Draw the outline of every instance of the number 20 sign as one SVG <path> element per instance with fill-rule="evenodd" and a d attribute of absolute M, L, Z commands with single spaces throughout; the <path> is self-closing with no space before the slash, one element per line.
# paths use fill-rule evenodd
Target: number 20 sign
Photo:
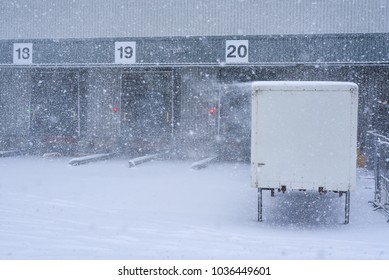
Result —
<path fill-rule="evenodd" d="M 249 44 L 248 40 L 226 40 L 226 63 L 247 63 L 248 61 L 249 49 Z"/>
<path fill-rule="evenodd" d="M 131 41 L 133 42 L 115 42 L 115 63 L 118 64 L 132 64 L 136 63 L 136 42 Z"/>

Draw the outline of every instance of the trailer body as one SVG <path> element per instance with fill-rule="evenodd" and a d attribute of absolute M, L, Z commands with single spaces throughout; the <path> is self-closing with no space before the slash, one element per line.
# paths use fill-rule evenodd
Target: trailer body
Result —
<path fill-rule="evenodd" d="M 356 181 L 357 122 L 358 102 L 358 87 L 355 83 L 341 82 L 305 82 L 279 81 L 277 82 L 253 82 L 252 87 L 252 121 L 251 150 L 251 186 L 261 189 L 282 190 L 316 190 L 320 192 L 331 191 L 348 193 L 355 189 Z"/>

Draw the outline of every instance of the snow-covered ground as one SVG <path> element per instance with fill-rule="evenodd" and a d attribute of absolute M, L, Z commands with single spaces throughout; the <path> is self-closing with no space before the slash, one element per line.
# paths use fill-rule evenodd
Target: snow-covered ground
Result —
<path fill-rule="evenodd" d="M 322 195 L 299 192 L 280 194 L 270 198 L 270 192 L 264 191 L 264 223 L 256 222 L 257 190 L 250 187 L 249 164 L 218 163 L 202 170 L 190 170 L 192 162 L 174 161 L 156 161 L 128 169 L 128 161 L 124 159 L 115 159 L 75 167 L 68 165 L 69 158 L 21 157 L 0 158 L 0 259 L 389 259 L 389 224 L 385 221 L 389 218 L 379 211 L 374 211 L 368 201 L 373 198 L 373 181 L 370 174 L 358 169 L 358 187 L 351 197 L 351 216 L 349 225 L 344 225 L 344 198 L 332 193 Z"/>

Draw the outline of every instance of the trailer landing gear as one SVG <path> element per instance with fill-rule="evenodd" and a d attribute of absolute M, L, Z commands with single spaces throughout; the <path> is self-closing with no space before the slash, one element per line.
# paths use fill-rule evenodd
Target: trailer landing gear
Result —
<path fill-rule="evenodd" d="M 263 190 L 270 190 L 271 192 L 271 197 L 274 197 L 275 193 L 275 190 L 272 188 L 258 188 L 258 222 L 262 222 L 263 218 L 262 211 L 263 206 L 262 202 L 263 200 L 262 198 L 263 194 Z"/>
<path fill-rule="evenodd" d="M 263 220 L 263 190 L 271 190 L 271 196 L 274 196 L 274 189 L 264 188 L 258 188 L 258 222 L 262 222 Z M 345 195 L 345 217 L 344 224 L 349 224 L 350 208 L 350 191 L 345 191 L 343 192 L 339 192 L 339 196 L 342 196 L 344 193 Z M 325 192 L 320 192 L 320 194 L 324 193 Z"/>
<path fill-rule="evenodd" d="M 346 191 L 345 194 L 345 220 L 344 224 L 348 224 L 349 222 L 350 206 L 350 191 Z"/>
<path fill-rule="evenodd" d="M 258 222 L 262 222 L 262 188 L 258 188 Z"/>

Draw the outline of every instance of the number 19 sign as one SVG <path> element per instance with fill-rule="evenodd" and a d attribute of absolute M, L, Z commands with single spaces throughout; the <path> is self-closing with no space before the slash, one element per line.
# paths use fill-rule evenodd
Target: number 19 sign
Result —
<path fill-rule="evenodd" d="M 247 63 L 248 61 L 249 44 L 248 40 L 226 40 L 226 58 L 225 62 L 228 63 Z"/>
<path fill-rule="evenodd" d="M 136 42 L 131 41 L 133 42 L 115 42 L 115 63 L 118 64 L 132 64 L 136 63 Z"/>
<path fill-rule="evenodd" d="M 31 43 L 14 43 L 13 46 L 13 63 L 16 64 L 32 64 L 32 50 L 33 44 Z"/>

